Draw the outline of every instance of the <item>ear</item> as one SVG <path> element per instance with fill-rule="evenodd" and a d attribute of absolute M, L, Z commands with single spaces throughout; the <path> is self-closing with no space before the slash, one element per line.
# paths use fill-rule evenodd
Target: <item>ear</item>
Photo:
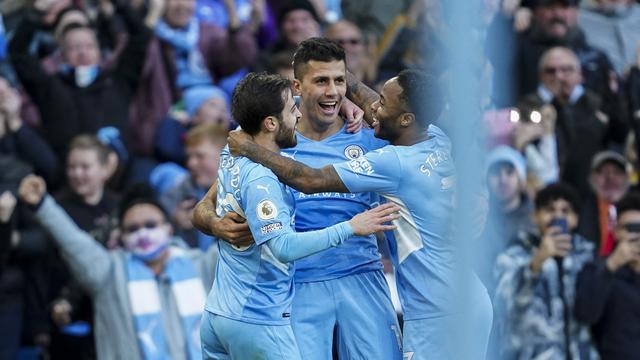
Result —
<path fill-rule="evenodd" d="M 412 113 L 405 113 L 401 115 L 400 124 L 401 127 L 406 127 L 404 128 L 411 126 L 415 121 L 415 115 Z"/>
<path fill-rule="evenodd" d="M 302 94 L 301 93 L 301 81 L 297 79 L 293 79 L 293 94 L 294 96 Z"/>
<path fill-rule="evenodd" d="M 263 119 L 262 128 L 268 132 L 274 132 L 278 129 L 279 123 L 277 119 L 273 116 L 269 116 Z"/>

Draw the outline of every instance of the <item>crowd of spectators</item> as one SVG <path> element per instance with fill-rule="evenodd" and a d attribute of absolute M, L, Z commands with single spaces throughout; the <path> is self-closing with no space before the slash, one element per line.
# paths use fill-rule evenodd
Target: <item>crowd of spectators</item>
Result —
<path fill-rule="evenodd" d="M 230 112 L 230 97 L 236 83 L 250 71 L 268 71 L 293 79 L 292 56 L 297 44 L 310 37 L 325 36 L 344 47 L 348 70 L 374 89 L 405 68 L 424 69 L 446 83 L 448 42 L 447 0 L 5 0 L 0 3 L 0 324 L 0 359 L 152 358 L 159 347 L 168 351 L 173 359 L 198 359 L 199 333 L 193 326 L 212 282 L 217 259 L 215 238 L 196 230 L 191 223 L 192 209 L 217 179 L 220 153 L 229 130 L 236 127 Z M 640 5 L 632 0 L 484 0 L 469 8 L 479 12 L 469 44 L 479 55 L 470 61 L 482 82 L 479 124 L 487 152 L 482 180 L 489 212 L 476 241 L 475 269 L 492 296 L 495 316 L 489 358 L 503 359 L 640 359 L 640 194 L 635 191 L 640 182 L 640 44 Z M 149 249 L 136 248 L 134 239 L 139 230 L 148 231 Z M 162 253 L 151 270 L 134 260 Z M 444 113 L 440 125 L 446 132 L 453 120 Z M 156 297 L 142 299 L 151 287 Z"/>

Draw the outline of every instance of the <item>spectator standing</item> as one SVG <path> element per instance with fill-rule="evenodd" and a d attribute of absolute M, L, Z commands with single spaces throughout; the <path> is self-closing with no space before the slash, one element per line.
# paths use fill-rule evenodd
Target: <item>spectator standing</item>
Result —
<path fill-rule="evenodd" d="M 596 246 L 597 254 L 601 256 L 608 256 L 614 248 L 614 232 L 617 214 L 615 204 L 626 195 L 630 187 L 627 171 L 628 162 L 623 156 L 613 151 L 608 150 L 600 152 L 594 156 L 589 177 L 589 181 L 592 191 L 583 204 L 579 225 L 578 232 L 586 238 L 594 241 Z"/>
<path fill-rule="evenodd" d="M 599 259 L 586 265 L 578 275 L 576 295 L 575 315 L 577 319 L 592 326 L 592 332 L 598 349 L 603 360 L 640 359 L 640 353 L 640 315 L 637 311 L 640 307 L 640 194 L 633 192 L 628 194 L 617 203 L 618 215 L 618 223 L 615 229 L 616 248 L 610 256 L 605 259 Z"/>
<path fill-rule="evenodd" d="M 497 286 L 495 300 L 499 312 L 504 310 L 504 320 L 497 325 L 500 336 L 505 342 L 499 345 L 504 359 L 597 359 L 597 354 L 590 338 L 588 327 L 576 321 L 572 315 L 574 306 L 576 277 L 583 265 L 593 259 L 593 244 L 575 233 L 579 210 L 578 196 L 572 188 L 562 184 L 551 184 L 540 191 L 535 200 L 534 220 L 537 227 L 537 233 L 522 234 L 517 241 L 498 257 L 496 265 Z"/>
<path fill-rule="evenodd" d="M 36 216 L 44 228 L 49 231 L 76 279 L 91 296 L 95 312 L 95 334 L 98 359 L 149 359 L 168 354 L 173 359 L 202 359 L 199 338 L 200 319 L 203 311 L 206 293 L 212 284 L 217 256 L 213 251 L 186 250 L 172 245 L 181 240 L 172 237 L 172 228 L 162 208 L 153 198 L 148 190 L 134 189 L 123 198 L 119 212 L 120 233 L 124 248 L 108 251 L 77 226 L 51 197 L 46 194 L 46 185 L 41 178 L 30 176 L 21 182 L 19 191 L 20 199 L 35 209 Z"/>

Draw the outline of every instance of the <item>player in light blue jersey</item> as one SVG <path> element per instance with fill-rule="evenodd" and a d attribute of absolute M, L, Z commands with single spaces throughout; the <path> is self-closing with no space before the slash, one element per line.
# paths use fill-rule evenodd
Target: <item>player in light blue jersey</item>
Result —
<path fill-rule="evenodd" d="M 400 329 L 383 272 L 375 236 L 354 236 L 342 244 L 296 262 L 295 291 L 292 307 L 292 327 L 304 359 L 323 360 L 332 359 L 332 348 L 336 348 L 340 359 L 370 359 L 393 360 L 402 358 Z M 320 167 L 337 162 L 353 159 L 386 145 L 386 141 L 376 139 L 369 128 L 352 135 L 346 131 L 348 127 L 338 113 L 346 94 L 346 68 L 344 51 L 336 44 L 325 39 L 313 38 L 304 41 L 299 45 L 294 57 L 295 91 L 301 95 L 301 116 L 297 134 L 298 145 L 284 151 L 287 156 L 314 167 Z M 311 231 L 335 225 L 377 204 L 380 198 L 374 193 L 303 192 L 293 191 L 296 206 L 295 225 L 296 231 Z M 242 224 L 224 218 L 220 219 L 206 209 L 211 207 L 212 198 L 208 195 L 195 210 L 194 217 L 199 228 L 228 241 L 236 237 L 241 244 L 246 237 L 242 232 Z"/>
<path fill-rule="evenodd" d="M 270 170 L 245 158 L 231 156 L 225 148 L 221 155 L 217 191 L 217 215 L 221 217 L 227 212 L 235 212 L 246 219 L 254 239 L 251 245 L 239 248 L 225 242 L 218 242 L 219 258 L 214 284 L 207 301 L 201 331 L 204 359 L 301 359 L 290 324 L 292 316 L 291 303 L 294 292 L 293 284 L 294 266 L 293 261 L 340 244 L 349 237 L 367 235 L 393 226 L 382 224 L 399 217 L 392 213 L 399 208 L 385 205 L 357 214 L 351 219 L 320 230 L 298 233 L 292 228 L 295 210 L 293 195 L 285 185 L 281 184 Z M 232 111 L 235 119 L 255 141 L 271 151 L 296 145 L 295 127 L 300 114 L 292 97 L 290 81 L 278 76 L 252 73 L 240 81 L 233 94 Z"/>
<path fill-rule="evenodd" d="M 395 241 L 389 243 L 397 275 L 397 284 L 404 315 L 404 335 L 403 348 L 405 359 L 482 359 L 485 355 L 492 319 L 492 308 L 486 289 L 472 272 L 457 261 L 452 235 L 455 195 L 455 169 L 451 154 L 451 142 L 439 128 L 431 123 L 440 116 L 445 101 L 435 80 L 419 71 L 404 71 L 385 84 L 379 96 L 369 89 L 361 89 L 360 83 L 349 87 L 357 105 L 365 105 L 377 137 L 389 140 L 392 144 L 347 161 L 316 169 L 266 150 L 253 143 L 240 131 L 230 134 L 229 145 L 232 150 L 268 167 L 285 183 L 305 193 L 313 193 L 321 191 L 352 192 L 375 191 L 391 202 L 401 207 L 401 218 L 395 221 Z M 472 329 L 474 335 L 468 343 L 460 344 L 453 334 L 459 334 L 459 328 Z M 464 292 L 455 285 L 457 280 L 464 280 Z"/>

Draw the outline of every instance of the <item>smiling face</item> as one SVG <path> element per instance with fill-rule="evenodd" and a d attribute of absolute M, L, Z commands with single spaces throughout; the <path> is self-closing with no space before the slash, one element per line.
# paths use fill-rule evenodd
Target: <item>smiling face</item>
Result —
<path fill-rule="evenodd" d="M 302 79 L 295 79 L 294 86 L 297 92 L 301 95 L 302 101 L 302 112 L 308 120 L 327 126 L 333 124 L 339 117 L 339 110 L 346 92 L 346 66 L 344 61 L 335 61 L 325 62 L 310 60 L 304 65 L 304 71 L 302 74 Z"/>
<path fill-rule="evenodd" d="M 372 125 L 375 131 L 374 135 L 378 138 L 387 140 L 391 142 L 399 136 L 401 127 L 400 122 L 401 116 L 407 112 L 401 97 L 403 91 L 396 78 L 392 78 L 386 82 L 381 91 L 379 100 L 372 104 L 373 117 L 374 123 Z"/>

